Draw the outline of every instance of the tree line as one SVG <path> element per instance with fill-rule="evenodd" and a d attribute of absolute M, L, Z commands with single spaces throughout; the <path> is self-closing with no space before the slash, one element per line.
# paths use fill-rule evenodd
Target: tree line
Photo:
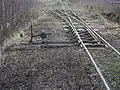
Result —
<path fill-rule="evenodd" d="M 28 22 L 30 19 L 30 11 L 29 13 L 30 8 L 32 8 L 34 4 L 37 0 L 0 0 L 0 43 L 2 43 L 5 39 L 6 37 L 5 36 L 9 37 L 11 33 L 13 33 L 15 29 L 16 28 L 20 26 L 26 22 Z"/>

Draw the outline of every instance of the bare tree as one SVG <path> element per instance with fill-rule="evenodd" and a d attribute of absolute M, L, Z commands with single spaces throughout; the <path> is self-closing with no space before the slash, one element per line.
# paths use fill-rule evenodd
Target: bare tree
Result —
<path fill-rule="evenodd" d="M 33 5 L 36 0 L 0 0 L 0 43 L 4 41 L 5 38 L 2 36 L 9 36 L 9 34 L 14 32 L 13 30 L 16 28 L 20 27 L 23 23 L 24 25 L 24 22 L 26 22 L 30 21 L 30 17 L 28 17 L 30 14 L 29 10 Z"/>

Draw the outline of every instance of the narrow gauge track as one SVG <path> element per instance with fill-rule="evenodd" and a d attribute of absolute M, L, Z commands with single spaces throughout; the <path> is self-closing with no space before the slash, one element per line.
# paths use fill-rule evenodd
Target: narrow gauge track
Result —
<path fill-rule="evenodd" d="M 84 21 L 74 12 L 72 10 L 69 6 L 67 6 L 68 10 L 65 9 L 65 6 L 61 1 L 62 7 L 64 9 L 60 10 L 54 10 L 50 9 L 53 13 L 62 19 L 62 22 L 61 22 L 63 26 L 64 30 L 65 30 L 69 33 L 70 33 L 71 36 L 73 41 L 76 42 L 78 42 L 80 46 L 84 48 L 91 60 L 95 67 L 103 82 L 106 88 L 106 90 L 111 90 L 109 85 L 104 77 L 101 72 L 99 68 L 95 62 L 94 59 L 89 51 L 88 47 L 108 47 L 115 51 L 119 56 L 120 54 L 120 52 L 118 51 L 104 39 L 97 33 L 95 32 L 93 28 L 92 28 Z"/>

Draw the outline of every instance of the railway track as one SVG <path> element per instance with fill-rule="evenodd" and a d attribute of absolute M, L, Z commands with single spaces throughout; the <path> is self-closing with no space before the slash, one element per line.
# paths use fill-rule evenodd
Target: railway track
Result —
<path fill-rule="evenodd" d="M 4 55 L 5 59 L 3 64 L 3 67 L 0 72 L 2 73 L 1 76 L 2 80 L 0 86 L 1 90 L 3 88 L 15 89 L 20 88 L 18 89 L 23 89 L 27 88 L 37 90 L 35 89 L 44 90 L 111 90 L 112 88 L 110 84 L 109 83 L 110 81 L 104 77 L 94 59 L 96 57 L 92 57 L 93 53 L 89 53 L 93 50 L 90 48 L 95 48 L 95 50 L 99 48 L 110 48 L 115 51 L 119 56 L 120 54 L 114 47 L 113 47 L 104 39 L 97 33 L 94 30 L 94 29 L 85 22 L 78 16 L 76 12 L 72 11 L 75 9 L 72 9 L 64 3 L 61 2 L 62 7 L 63 8 L 59 10 L 57 9 L 50 9 L 52 13 L 56 17 L 60 20 L 64 30 L 63 33 L 56 36 L 52 39 L 41 40 L 41 37 L 38 36 L 40 35 L 34 36 L 32 44 L 28 41 L 24 40 L 17 44 L 17 43 L 12 44 L 7 50 L 6 48 L 6 54 Z M 59 39 L 53 39 L 55 38 L 64 35 L 65 31 L 67 35 L 67 38 L 65 34 L 65 38 Z M 62 32 L 58 29 L 53 36 L 57 33 L 57 34 Z M 43 49 L 45 48 L 51 48 L 49 49 Z M 14 72 L 15 68 L 16 70 L 14 75 Z M 55 25 L 54 24 L 52 29 L 53 29 Z M 6 63 L 11 63 L 9 64 Z"/>
<path fill-rule="evenodd" d="M 90 26 L 83 20 L 68 6 L 62 2 L 61 1 L 62 8 L 61 10 L 55 9 L 56 10 L 50 9 L 55 16 L 60 18 L 61 19 L 61 23 L 64 29 L 69 35 L 70 38 L 71 36 L 71 41 L 73 41 L 73 43 L 77 43 L 82 47 L 83 47 L 88 55 L 97 71 L 103 82 L 105 87 L 106 87 L 106 90 L 111 90 L 110 86 L 107 81 L 104 77 L 96 63 L 89 50 L 89 47 L 95 47 L 93 48 L 100 47 L 105 47 L 109 48 L 113 50 L 119 55 L 120 55 L 120 52 L 118 51 L 104 39 L 97 33 L 94 30 L 91 26 Z"/>

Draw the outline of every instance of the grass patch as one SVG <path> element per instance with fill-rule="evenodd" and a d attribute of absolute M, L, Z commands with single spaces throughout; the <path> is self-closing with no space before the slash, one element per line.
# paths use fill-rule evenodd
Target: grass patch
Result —
<path fill-rule="evenodd" d="M 108 71 L 107 71 L 106 75 L 111 85 L 114 89 L 112 90 L 120 90 L 120 59 L 116 60 L 118 61 L 114 60 L 109 67 Z"/>

